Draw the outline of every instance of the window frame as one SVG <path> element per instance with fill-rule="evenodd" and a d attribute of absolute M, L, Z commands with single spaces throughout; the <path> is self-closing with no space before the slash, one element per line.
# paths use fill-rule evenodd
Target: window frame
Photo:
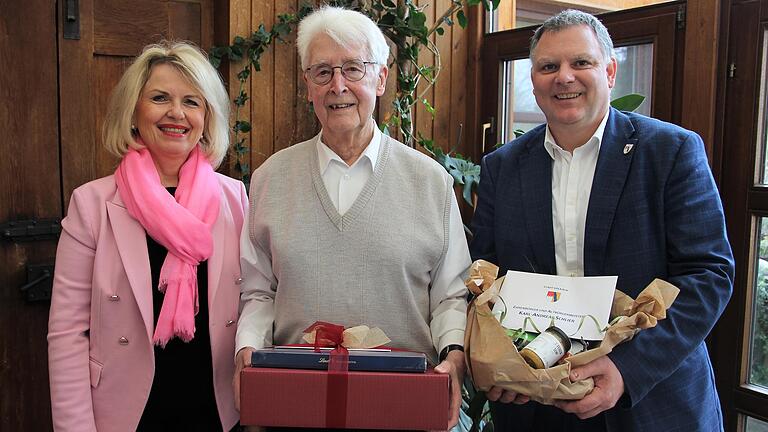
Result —
<path fill-rule="evenodd" d="M 685 7 L 685 1 L 678 1 L 597 15 L 609 30 L 616 47 L 646 43 L 654 44 L 654 68 L 652 80 L 652 100 L 651 113 L 654 118 L 680 123 L 681 66 L 674 60 L 683 58 L 684 31 L 678 23 L 679 10 Z M 485 34 L 480 55 L 483 80 L 481 88 L 481 102 L 478 123 L 474 129 L 476 133 L 473 160 L 479 160 L 485 154 L 493 150 L 493 144 L 499 139 L 497 122 L 499 98 L 500 62 L 528 58 L 530 38 L 536 26 Z M 483 123 L 491 123 L 491 128 L 482 128 Z"/>

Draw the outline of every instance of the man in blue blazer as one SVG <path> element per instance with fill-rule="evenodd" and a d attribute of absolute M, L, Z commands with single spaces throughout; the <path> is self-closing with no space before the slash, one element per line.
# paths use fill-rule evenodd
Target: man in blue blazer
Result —
<path fill-rule="evenodd" d="M 484 157 L 471 246 L 472 259 L 484 259 L 498 264 L 503 272 L 513 270 L 572 276 L 618 275 L 617 289 L 634 297 L 656 277 L 680 287 L 680 293 L 667 315 L 655 328 L 639 333 L 633 340 L 616 347 L 612 353 L 571 371 L 571 380 L 594 378 L 595 389 L 580 401 L 563 401 L 552 407 L 528 401 L 528 397 L 494 387 L 487 393 L 492 405 L 496 430 L 565 431 L 722 431 L 722 415 L 705 340 L 731 295 L 734 265 L 726 233 L 722 207 L 700 136 L 688 130 L 640 115 L 610 109 L 610 89 L 614 86 L 617 66 L 609 33 L 595 17 L 579 11 L 566 11 L 548 20 L 536 32 L 531 43 L 533 93 L 548 122 Z"/>

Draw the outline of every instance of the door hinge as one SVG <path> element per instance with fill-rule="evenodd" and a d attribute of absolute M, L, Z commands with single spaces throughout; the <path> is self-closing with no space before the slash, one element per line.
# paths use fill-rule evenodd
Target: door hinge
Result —
<path fill-rule="evenodd" d="M 735 63 L 730 63 L 728 67 L 728 77 L 731 78 L 735 77 L 735 73 L 736 69 Z"/>
<path fill-rule="evenodd" d="M 60 221 L 57 217 L 56 219 L 36 220 L 37 219 L 10 221 L 0 224 L 0 237 L 4 240 L 15 242 L 22 242 L 53 239 L 58 237 L 61 231 L 61 226 Z"/>
<path fill-rule="evenodd" d="M 27 283 L 19 288 L 23 294 L 26 301 L 28 302 L 49 301 L 51 298 L 54 269 L 54 265 L 49 263 L 44 264 L 27 265 Z"/>

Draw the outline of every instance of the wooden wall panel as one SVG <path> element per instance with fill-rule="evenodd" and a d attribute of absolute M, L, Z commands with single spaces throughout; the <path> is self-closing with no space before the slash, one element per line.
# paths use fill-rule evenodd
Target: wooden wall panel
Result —
<path fill-rule="evenodd" d="M 377 121 L 380 125 L 389 119 L 390 116 L 393 109 L 392 104 L 396 95 L 397 77 L 398 73 L 396 65 L 392 64 L 388 64 L 388 77 L 387 77 L 385 93 L 379 98 L 376 112 L 374 114 Z M 388 60 L 390 63 L 396 54 L 396 47 L 392 43 L 388 41 L 390 48 L 390 59 Z M 390 133 L 393 136 L 397 136 L 395 128 L 391 128 Z"/>
<path fill-rule="evenodd" d="M 426 108 L 424 104 L 419 101 L 426 98 L 434 107 L 434 86 L 429 86 L 427 80 L 422 79 L 417 88 L 416 94 L 414 95 L 416 100 L 413 123 L 414 127 L 414 145 L 420 133 L 425 139 L 433 139 L 433 118 Z M 423 8 L 426 19 L 425 25 L 429 28 L 433 27 L 436 17 L 436 2 L 432 0 L 418 0 L 418 5 Z M 428 49 L 424 48 L 419 52 L 419 61 L 421 65 L 436 67 L 436 58 Z M 437 35 L 434 33 L 428 38 L 433 44 Z M 416 147 L 420 150 L 424 150 L 423 149 Z"/>
<path fill-rule="evenodd" d="M 275 152 L 309 138 L 319 131 L 320 125 L 307 102 L 306 88 L 295 45 L 295 31 L 282 43 L 276 41 L 261 58 L 262 71 L 252 73 L 248 88 L 250 102 L 239 118 L 248 118 L 253 126 L 249 137 L 251 169 L 255 169 Z M 423 105 L 417 104 L 414 118 L 415 132 L 434 139 L 437 144 L 447 151 L 456 147 L 459 123 L 465 125 L 460 152 L 466 154 L 466 114 L 465 99 L 467 80 L 467 54 L 466 31 L 455 25 L 447 28 L 444 35 L 433 35 L 432 39 L 440 49 L 442 68 L 435 87 L 428 90 L 424 95 L 436 109 L 434 121 Z M 302 0 L 277 0 L 273 3 L 259 0 L 235 0 L 230 3 L 229 43 L 236 35 L 245 36 L 256 30 L 261 23 L 268 30 L 272 28 L 279 14 L 296 12 Z M 380 125 L 392 114 L 392 105 L 396 92 L 397 66 L 390 65 L 385 94 L 380 98 L 374 115 Z M 421 0 L 426 9 L 429 27 L 451 5 L 451 0 Z M 239 65 L 229 66 L 227 77 L 232 99 L 237 95 L 238 89 L 236 74 L 240 69 Z M 434 64 L 434 57 L 426 51 L 420 54 L 424 64 Z M 419 87 L 421 93 L 426 86 L 422 83 Z M 250 22 L 246 25 L 244 15 Z"/>
<path fill-rule="evenodd" d="M 296 70 L 298 66 L 298 60 L 295 45 L 295 31 L 286 37 L 286 43 L 279 43 L 274 44 L 275 57 L 274 62 L 274 143 L 273 152 L 276 152 L 295 143 L 296 132 L 296 117 L 295 106 L 297 102 L 297 93 Z M 296 0 L 275 0 L 275 14 L 296 13 Z"/>
<path fill-rule="evenodd" d="M 449 32 L 441 36 L 436 34 L 435 43 L 441 55 L 441 69 L 434 87 L 432 103 L 436 110 L 432 136 L 435 143 L 440 146 L 446 151 L 452 150 L 456 145 L 455 141 L 451 141 L 451 129 L 458 126 L 451 123 L 451 96 L 453 71 L 452 67 L 453 57 L 451 38 L 451 27 L 444 26 Z M 435 2 L 437 19 L 453 3 L 449 0 L 438 0 Z"/>
<path fill-rule="evenodd" d="M 468 78 L 468 50 L 467 37 L 469 33 L 464 29 L 458 26 L 454 26 L 450 34 L 451 45 L 451 63 L 445 67 L 450 69 L 450 99 L 449 106 L 442 107 L 441 111 L 447 111 L 449 117 L 450 137 L 449 141 L 453 147 L 458 144 L 457 151 L 466 156 L 472 154 L 467 145 L 469 139 L 473 136 L 466 116 L 467 108 L 466 94 Z"/>
<path fill-rule="evenodd" d="M 250 91 L 251 98 L 250 120 L 253 127 L 251 134 L 251 150 L 250 165 L 252 169 L 260 165 L 273 153 L 274 143 L 275 106 L 273 102 L 274 88 L 274 64 L 275 48 L 271 46 L 261 57 L 261 62 L 262 71 L 256 72 L 252 75 Z M 253 26 L 248 28 L 248 32 L 258 30 L 258 25 L 263 23 L 266 29 L 271 29 L 275 20 L 275 10 L 272 2 L 265 2 L 253 1 L 253 8 L 251 13 Z"/>

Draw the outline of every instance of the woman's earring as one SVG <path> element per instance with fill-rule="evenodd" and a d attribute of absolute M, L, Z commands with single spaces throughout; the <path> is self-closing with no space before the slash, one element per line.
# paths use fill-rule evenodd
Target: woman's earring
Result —
<path fill-rule="evenodd" d="M 138 135 L 138 128 L 133 124 L 131 124 L 130 130 L 132 135 Z"/>

